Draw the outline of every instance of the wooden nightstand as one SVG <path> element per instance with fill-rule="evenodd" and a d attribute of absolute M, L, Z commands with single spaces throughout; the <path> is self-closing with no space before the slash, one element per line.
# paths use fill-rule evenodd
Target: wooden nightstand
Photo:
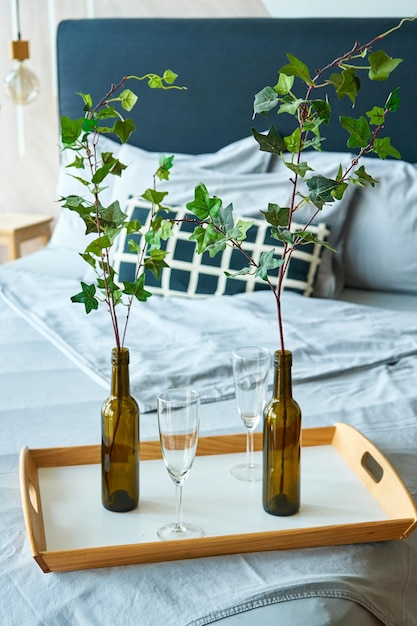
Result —
<path fill-rule="evenodd" d="M 21 256 L 20 244 L 25 241 L 40 237 L 43 245 L 47 244 L 49 240 L 51 232 L 51 224 L 53 220 L 52 216 L 21 213 L 12 213 L 0 212 L 0 245 L 8 245 L 9 259 L 14 260 Z"/>

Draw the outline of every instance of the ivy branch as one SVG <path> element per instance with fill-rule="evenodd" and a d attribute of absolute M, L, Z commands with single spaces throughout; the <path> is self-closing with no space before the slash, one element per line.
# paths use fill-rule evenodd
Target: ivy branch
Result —
<path fill-rule="evenodd" d="M 145 301 L 152 295 L 145 287 L 145 269 L 149 269 L 159 279 L 163 267 L 167 266 L 165 259 L 166 252 L 161 249 L 161 240 L 169 236 L 169 229 L 161 230 L 161 219 L 157 216 L 164 208 L 162 203 L 167 193 L 156 190 L 156 180 L 167 180 L 173 164 L 173 157 L 160 156 L 159 166 L 153 177 L 153 187 L 147 189 L 141 196 L 151 203 L 151 222 L 146 232 L 142 232 L 142 226 L 138 220 L 132 220 L 122 211 L 118 199 L 104 207 L 101 201 L 101 193 L 106 188 L 105 183 L 109 176 L 121 176 L 126 167 L 112 152 L 100 151 L 99 139 L 101 135 L 115 134 L 122 143 L 126 143 L 136 127 L 132 119 L 124 117 L 124 111 L 131 112 L 138 99 L 134 92 L 124 86 L 128 80 L 145 81 L 151 89 L 186 89 L 174 84 L 177 76 L 172 70 L 166 70 L 163 75 L 149 74 L 142 76 L 124 76 L 118 84 L 112 84 L 107 93 L 94 105 L 90 94 L 79 93 L 84 103 L 84 116 L 75 120 L 63 115 L 61 119 L 61 135 L 63 150 L 70 149 L 75 153 L 75 158 L 67 167 L 81 171 L 83 175 L 71 175 L 85 187 L 88 197 L 73 195 L 59 198 L 62 206 L 77 213 L 84 222 L 86 235 L 93 233 L 97 236 L 89 242 L 81 256 L 95 271 L 95 282 L 81 282 L 81 291 L 70 298 L 72 302 L 83 304 L 87 314 L 98 308 L 100 303 L 105 303 L 110 315 L 117 349 L 120 350 L 124 343 L 132 305 L 135 300 Z M 123 285 L 119 284 L 116 273 L 112 265 L 111 248 L 124 229 L 128 235 L 141 234 L 142 246 L 134 240 L 129 240 L 129 247 L 138 257 L 136 273 L 133 281 L 123 281 Z M 126 314 L 123 326 L 119 325 L 118 310 L 119 305 L 124 305 Z"/>
<path fill-rule="evenodd" d="M 266 134 L 251 130 L 261 150 L 278 156 L 289 171 L 289 183 L 292 187 L 289 207 L 282 207 L 275 203 L 269 203 L 267 209 L 261 212 L 271 229 L 271 236 L 278 241 L 276 248 L 262 254 L 257 262 L 244 251 L 244 241 L 253 222 L 239 219 L 235 222 L 232 205 L 224 207 L 221 199 L 210 195 L 205 185 L 201 183 L 195 188 L 193 200 L 186 207 L 196 216 L 198 224 L 189 238 L 196 241 L 199 254 L 206 250 L 212 258 L 229 245 L 241 251 L 246 262 L 241 270 L 228 276 L 251 274 L 265 280 L 275 297 L 281 350 L 285 350 L 281 300 L 284 281 L 292 255 L 299 246 L 314 243 L 334 251 L 326 241 L 321 240 L 308 228 L 324 207 L 342 198 L 349 184 L 374 187 L 378 181 L 372 178 L 359 163 L 363 156 L 372 153 L 383 160 L 388 157 L 401 158 L 400 153 L 391 144 L 390 138 L 380 136 L 386 125 L 386 115 L 396 111 L 399 105 L 399 88 L 392 91 L 382 106 L 376 106 L 357 118 L 345 115 L 339 118 L 340 124 L 348 132 L 347 147 L 357 153 L 348 167 L 344 169 L 341 164 L 335 166 L 336 174 L 332 179 L 316 173 L 308 174 L 314 171 L 302 157 L 306 149 L 322 150 L 321 127 L 330 123 L 331 107 L 326 95 L 321 98 L 314 96 L 319 89 L 333 88 L 339 98 L 348 97 L 354 107 L 360 88 L 359 72 L 366 72 L 371 81 L 385 81 L 403 60 L 389 57 L 383 50 L 372 51 L 374 44 L 402 26 L 405 21 L 413 21 L 416 17 L 404 19 L 395 27 L 364 44 L 355 43 L 353 47 L 312 75 L 307 65 L 292 54 L 287 53 L 288 63 L 279 70 L 277 84 L 263 88 L 254 98 L 254 114 L 268 115 L 275 108 L 278 114 L 290 114 L 295 120 L 294 132 L 284 137 L 273 124 Z M 310 205 L 312 212 L 305 224 L 297 230 L 293 227 L 293 215 L 304 205 Z M 293 90 L 296 79 L 304 85 L 304 96 L 298 97 Z M 306 184 L 309 193 L 301 194 L 299 186 L 301 180 Z"/>

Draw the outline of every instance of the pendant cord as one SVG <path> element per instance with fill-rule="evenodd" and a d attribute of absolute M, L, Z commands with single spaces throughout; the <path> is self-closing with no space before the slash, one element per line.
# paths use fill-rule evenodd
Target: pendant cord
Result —
<path fill-rule="evenodd" d="M 17 30 L 17 34 L 18 40 L 21 40 L 21 36 L 20 19 L 20 9 L 19 0 L 16 0 L 16 12 Z"/>
<path fill-rule="evenodd" d="M 16 39 L 20 41 L 21 39 L 20 15 L 20 11 L 19 0 L 12 0 L 12 11 L 14 8 L 14 15 L 16 34 Z"/>

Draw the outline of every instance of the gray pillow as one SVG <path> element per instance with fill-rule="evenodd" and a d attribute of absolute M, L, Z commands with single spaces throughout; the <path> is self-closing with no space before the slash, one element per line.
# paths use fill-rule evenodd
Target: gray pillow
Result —
<path fill-rule="evenodd" d="M 392 292 L 417 293 L 417 166 L 403 161 L 382 161 L 368 157 L 361 161 L 368 173 L 381 182 L 374 187 L 361 188 L 357 190 L 345 228 L 343 259 L 346 287 L 358 288 Z"/>

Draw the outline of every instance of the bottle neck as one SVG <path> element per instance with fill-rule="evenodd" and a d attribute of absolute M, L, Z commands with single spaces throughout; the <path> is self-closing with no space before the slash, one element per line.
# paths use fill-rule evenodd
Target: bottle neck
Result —
<path fill-rule="evenodd" d="M 284 400 L 292 398 L 292 354 L 289 350 L 285 350 L 284 353 L 280 351 L 276 351 L 274 355 L 274 397 L 278 399 Z"/>
<path fill-rule="evenodd" d="M 112 351 L 112 367 L 111 390 L 111 395 L 118 397 L 126 396 L 130 396 L 129 371 L 129 350 L 126 348 L 117 349 L 115 347 Z"/>

